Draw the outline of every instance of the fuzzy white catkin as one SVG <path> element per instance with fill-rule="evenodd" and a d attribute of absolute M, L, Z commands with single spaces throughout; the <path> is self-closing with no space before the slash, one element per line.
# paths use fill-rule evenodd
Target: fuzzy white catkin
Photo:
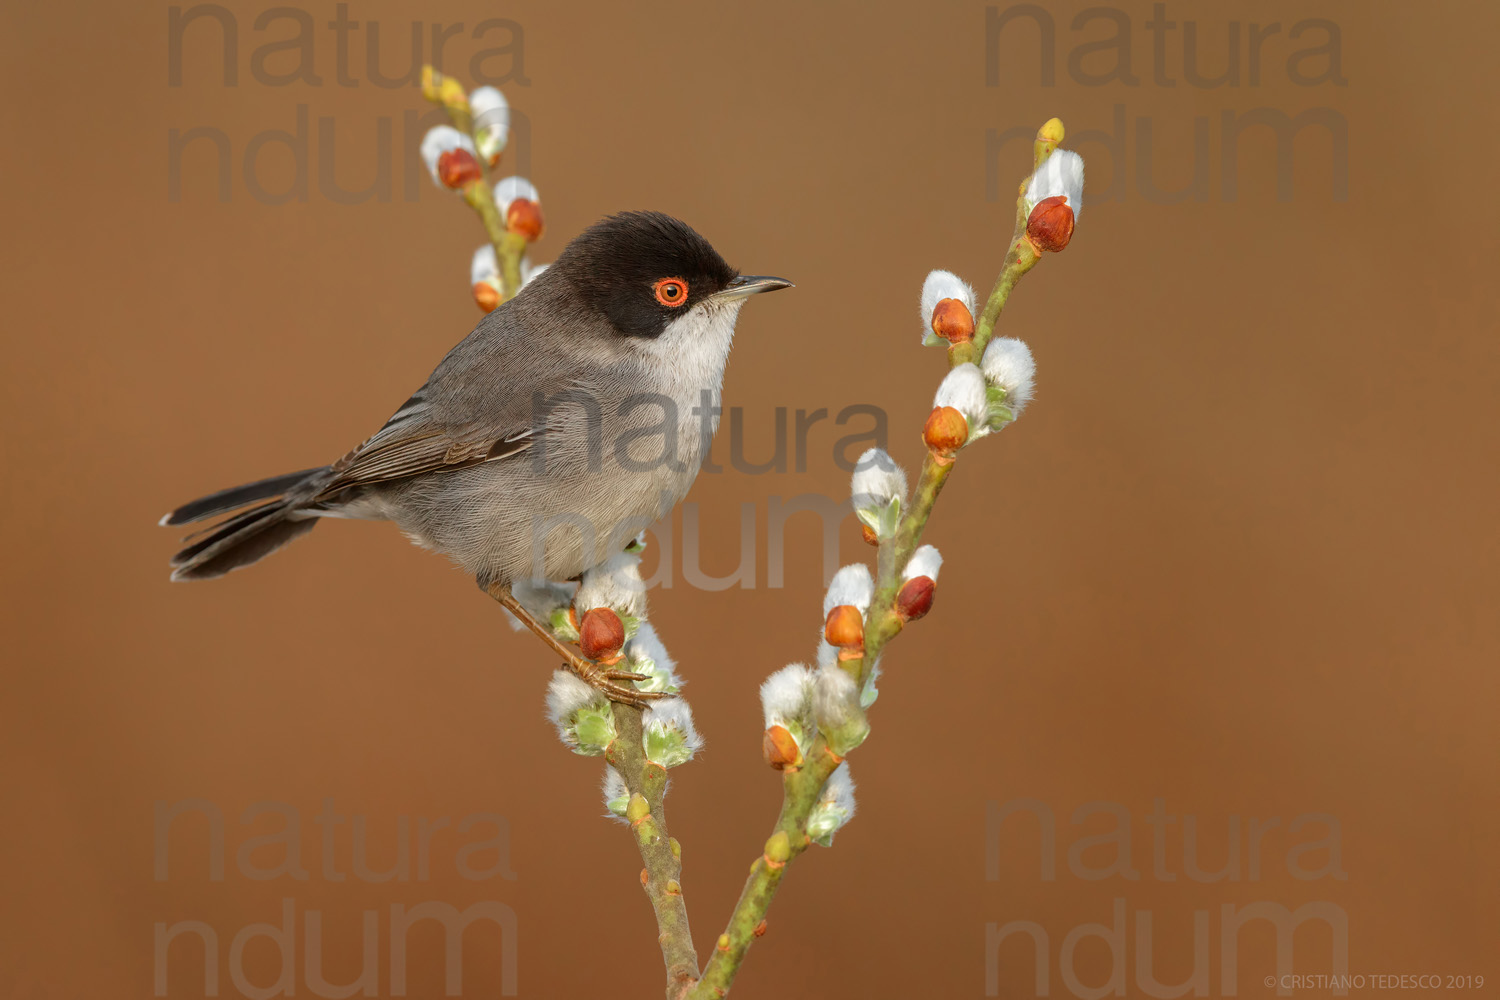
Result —
<path fill-rule="evenodd" d="M 534 581 L 520 580 L 512 584 L 512 593 L 524 610 L 540 621 L 546 622 L 555 610 L 571 605 L 577 585 L 569 582 Z M 527 627 L 512 614 L 510 620 L 513 628 L 519 631 Z"/>
<path fill-rule="evenodd" d="M 1025 197 L 1027 204 L 1032 206 L 1050 197 L 1064 196 L 1068 205 L 1073 211 L 1075 222 L 1081 215 L 1084 181 L 1084 160 L 1079 154 L 1070 150 L 1059 149 L 1053 152 L 1033 174 L 1029 181 Z"/>
<path fill-rule="evenodd" d="M 634 636 L 627 640 L 625 651 L 630 663 L 629 669 L 644 673 L 648 676 L 649 680 L 635 685 L 642 691 L 678 691 L 686 682 L 675 673 L 675 663 L 650 622 L 641 620 Z"/>
<path fill-rule="evenodd" d="M 919 577 L 926 577 L 936 582 L 942 562 L 942 557 L 937 548 L 931 545 L 923 545 L 914 552 L 904 568 L 902 576 L 903 582 Z"/>
<path fill-rule="evenodd" d="M 513 199 L 522 198 L 540 204 L 540 197 L 536 186 L 526 178 L 518 176 L 509 176 L 497 182 L 493 190 L 493 196 L 500 216 L 503 221 L 507 215 L 509 204 Z"/>
<path fill-rule="evenodd" d="M 640 558 L 633 553 L 619 552 L 598 566 L 585 572 L 575 600 L 575 605 L 580 617 L 589 610 L 604 607 L 612 608 L 618 615 L 644 619 L 646 608 L 646 585 L 640 573 Z"/>
<path fill-rule="evenodd" d="M 476 89 L 468 95 L 471 115 L 476 131 L 486 130 L 494 134 L 497 139 L 503 143 L 508 135 L 510 121 L 509 104 L 502 92 L 493 86 L 484 86 Z"/>
<path fill-rule="evenodd" d="M 820 729 L 826 731 L 838 729 L 846 725 L 860 712 L 858 687 L 854 679 L 841 667 L 835 664 L 822 666 L 816 671 L 813 686 L 813 715 Z"/>
<path fill-rule="evenodd" d="M 623 805 L 617 808 L 616 803 L 629 798 L 628 789 L 623 779 L 613 766 L 606 764 L 604 769 L 603 788 L 603 798 L 606 810 L 606 817 L 613 819 L 624 820 L 624 814 Z"/>
<path fill-rule="evenodd" d="M 933 312 L 940 301 L 947 298 L 953 298 L 963 302 L 973 316 L 975 309 L 975 295 L 973 289 L 964 281 L 949 271 L 943 270 L 934 270 L 928 274 L 923 284 L 920 307 L 924 332 L 930 332 Z"/>
<path fill-rule="evenodd" d="M 1035 362 L 1029 347 L 1025 342 L 1015 338 L 995 338 L 987 347 L 981 359 L 982 370 L 988 381 L 1006 392 L 1006 404 L 1017 417 L 1031 400 L 1034 394 Z"/>
<path fill-rule="evenodd" d="M 846 760 L 839 765 L 829 777 L 818 797 L 819 804 L 843 810 L 845 823 L 853 816 L 856 808 L 855 787 L 847 760 Z"/>
<path fill-rule="evenodd" d="M 791 722 L 805 722 L 810 720 L 813 673 L 801 663 L 793 663 L 770 675 L 762 685 L 760 692 L 766 728 Z"/>
<path fill-rule="evenodd" d="M 843 567 L 834 576 L 826 592 L 823 611 L 825 618 L 836 606 L 851 605 L 855 607 L 863 614 L 868 608 L 873 596 L 874 582 L 869 569 L 865 564 L 859 563 Z"/>
<path fill-rule="evenodd" d="M 432 128 L 425 134 L 420 147 L 421 156 L 435 185 L 443 187 L 439 174 L 439 161 L 443 153 L 449 152 L 460 148 L 467 150 L 471 155 L 475 153 L 474 144 L 470 138 L 451 126 L 444 125 Z"/>
<path fill-rule="evenodd" d="M 642 621 L 636 634 L 626 643 L 626 650 L 632 658 L 643 657 L 652 661 L 658 669 L 670 673 L 675 670 L 675 662 L 666 649 L 654 627 L 648 622 Z"/>
<path fill-rule="evenodd" d="M 580 709 L 593 703 L 603 702 L 603 695 L 571 672 L 559 670 L 554 673 L 547 690 L 546 699 L 549 720 L 558 728 L 560 735 L 564 734 L 569 720 Z"/>
<path fill-rule="evenodd" d="M 952 368 L 940 385 L 934 399 L 934 407 L 951 407 L 959 411 L 968 422 L 971 439 L 983 433 L 988 421 L 989 403 L 985 379 L 979 368 L 970 362 Z"/>
<path fill-rule="evenodd" d="M 905 500 L 907 483 L 904 471 L 883 448 L 872 448 L 864 452 L 857 461 L 851 484 L 851 494 L 856 508 L 885 508 L 893 498 Z"/>
<path fill-rule="evenodd" d="M 835 770 L 824 785 L 809 815 L 806 827 L 808 835 L 814 842 L 825 846 L 830 845 L 835 834 L 852 819 L 856 808 L 854 787 L 847 762 L 843 762 Z"/>
<path fill-rule="evenodd" d="M 477 284 L 499 275 L 499 270 L 493 245 L 487 243 L 476 249 L 471 259 L 471 272 L 470 285 Z"/>
<path fill-rule="evenodd" d="M 643 729 L 661 731 L 674 729 L 682 734 L 687 748 L 694 753 L 701 749 L 703 741 L 695 728 L 690 707 L 686 700 L 676 697 L 653 701 L 642 716 Z"/>

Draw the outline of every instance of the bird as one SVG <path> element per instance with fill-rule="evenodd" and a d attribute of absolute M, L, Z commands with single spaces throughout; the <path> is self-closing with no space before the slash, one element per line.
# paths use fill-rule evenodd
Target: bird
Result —
<path fill-rule="evenodd" d="M 629 211 L 606 217 L 576 236 L 553 262 L 509 300 L 487 314 L 373 435 L 332 463 L 221 490 L 172 509 L 159 523 L 173 527 L 229 515 L 192 536 L 171 559 L 173 581 L 212 579 L 259 561 L 331 517 L 392 521 L 414 543 L 447 556 L 566 659 L 564 664 L 612 698 L 640 705 L 640 693 L 616 682 L 632 675 L 591 664 L 558 642 L 516 599 L 512 585 L 537 580 L 568 581 L 603 563 L 683 499 L 697 475 L 718 422 L 723 379 L 740 310 L 749 296 L 793 285 L 781 277 L 740 274 L 690 225 L 658 211 Z"/>

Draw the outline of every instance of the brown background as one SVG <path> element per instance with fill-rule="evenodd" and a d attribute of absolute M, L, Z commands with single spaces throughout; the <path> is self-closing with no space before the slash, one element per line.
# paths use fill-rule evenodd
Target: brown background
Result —
<path fill-rule="evenodd" d="M 351 17 L 381 22 L 387 73 L 406 65 L 411 17 L 467 25 L 447 49 L 462 76 L 484 17 L 511 17 L 524 27 L 524 76 L 504 89 L 532 124 L 529 168 L 549 211 L 540 260 L 604 212 L 652 206 L 687 218 L 744 270 L 790 275 L 799 288 L 749 307 L 727 381 L 727 402 L 744 407 L 750 458 L 771 452 L 774 408 L 885 406 L 896 456 L 911 464 L 941 359 L 918 348 L 915 300 L 925 271 L 949 266 L 987 288 L 1010 232 L 1010 204 L 986 199 L 985 133 L 1062 116 L 1072 129 L 1110 128 L 1115 104 L 1152 122 L 1157 184 L 1186 181 L 1194 115 L 1210 125 L 1210 199 L 1166 205 L 1141 194 L 1134 125 L 1122 161 L 1086 145 L 1092 191 L 1124 172 L 1123 195 L 1085 211 L 1073 246 L 1025 279 L 1003 323 L 1037 352 L 1040 396 L 1019 424 L 964 458 L 930 533 L 948 555 L 937 613 L 893 647 L 872 738 L 854 759 L 862 812 L 835 845 L 798 862 L 739 983 L 744 996 L 984 995 L 984 924 L 1035 919 L 1051 934 L 1052 996 L 1070 996 L 1056 968 L 1063 935 L 1127 900 L 1130 995 L 1138 909 L 1152 913 L 1159 978 L 1188 975 L 1194 910 L 1210 911 L 1211 995 L 1220 995 L 1219 906 L 1329 901 L 1348 913 L 1351 973 L 1486 974 L 1496 984 L 1496 451 L 1494 10 L 1487 5 L 1307 2 L 1169 6 L 1199 27 L 1206 69 L 1223 65 L 1229 21 L 1281 22 L 1256 87 L 1155 86 L 1146 3 L 1129 3 L 1138 85 L 1081 86 L 1068 76 L 1066 53 L 1107 28 L 1067 29 L 1082 3 L 1058 5 L 1057 84 L 1042 87 L 1030 28 L 1006 31 L 998 87 L 986 87 L 983 4 L 493 5 L 446 0 L 415 15 L 392 4 L 356 4 Z M 658 995 L 659 960 L 629 838 L 599 817 L 598 766 L 558 747 L 541 715 L 548 660 L 458 573 L 384 526 L 333 524 L 252 571 L 210 585 L 169 585 L 161 511 L 211 488 L 329 460 L 371 431 L 477 319 L 464 287 L 478 224 L 421 176 L 408 202 L 402 114 L 425 109 L 416 91 L 373 86 L 357 40 L 348 88 L 336 85 L 330 4 L 316 3 L 318 86 L 256 83 L 249 56 L 290 27 L 253 28 L 262 5 L 231 4 L 239 27 L 240 85 L 225 88 L 214 27 L 189 29 L 181 87 L 168 87 L 167 8 L 157 4 L 12 5 L 3 34 L 5 155 L 4 636 L 0 997 L 150 996 L 154 923 L 203 919 L 219 932 L 221 996 L 237 996 L 224 962 L 236 930 L 278 916 L 281 898 L 323 913 L 325 970 L 337 982 L 355 976 L 361 910 L 500 899 L 517 913 L 520 996 Z M 790 531 L 787 586 L 757 590 L 660 592 L 653 616 L 684 667 L 708 752 L 677 774 L 670 802 L 699 946 L 709 947 L 775 814 L 778 784 L 759 762 L 757 684 L 775 666 L 811 655 L 822 580 L 813 518 Z M 328 881 L 314 817 L 330 795 L 341 814 L 367 817 L 372 865 L 394 861 L 396 818 L 505 815 L 515 880 L 464 881 L 454 870 L 458 840 L 435 841 L 429 882 Z M 1312 129 L 1298 141 L 1295 198 L 1278 202 L 1270 134 L 1245 135 L 1237 200 L 1220 197 L 1220 112 L 1322 107 L 1348 120 L 1349 199 L 1331 198 L 1329 140 Z M 813 430 L 805 474 L 704 476 L 696 487 L 710 572 L 735 566 L 737 505 L 845 489 L 828 422 Z M 1224 866 L 1229 826 L 1277 816 L 1258 878 L 1207 884 L 1153 878 L 1149 815 L 1154 799 L 1197 820 L 1204 868 Z M 312 116 L 309 199 L 268 206 L 247 192 L 240 159 L 254 134 L 294 127 L 299 102 Z M 1110 821 L 1069 822 L 1077 806 L 1115 801 L 1132 817 L 1138 882 L 1070 875 L 1066 848 Z M 265 799 L 299 811 L 307 882 L 246 878 L 235 850 L 279 823 L 239 817 Z M 153 880 L 153 802 L 208 797 L 227 817 L 227 879 L 209 882 L 203 822 L 178 822 L 167 881 Z M 338 176 L 346 190 L 368 184 L 380 118 L 393 119 L 394 198 L 346 207 L 319 194 L 316 119 L 336 121 Z M 985 880 L 985 802 L 1036 797 L 1057 814 L 1059 878 L 1039 879 L 1035 826 L 1016 819 L 1000 835 L 1000 880 Z M 1289 25 L 1310 16 L 1338 23 L 1345 85 L 1297 86 L 1286 75 Z M 1346 879 L 1300 880 L 1288 873 L 1289 822 L 1307 812 L 1335 818 Z M 181 201 L 168 200 L 168 130 L 221 128 L 234 146 L 231 200 L 220 204 L 207 143 L 184 156 Z M 496 996 L 500 958 L 488 929 L 469 931 L 464 996 Z M 1238 995 L 1265 996 L 1274 943 L 1265 926 L 1244 932 Z M 440 939 L 431 928 L 414 934 L 411 995 L 440 996 Z M 1001 993 L 1033 996 L 1028 950 L 1014 941 L 1001 950 Z M 202 995 L 194 943 L 173 949 L 170 997 Z M 1328 972 L 1328 931 L 1299 932 L 1297 972 Z M 1077 954 L 1086 984 L 1108 975 L 1097 940 Z M 263 153 L 262 182 L 279 190 L 290 170 L 275 147 Z M 997 164 L 1002 190 L 1025 173 L 1016 143 Z M 246 958 L 256 983 L 274 973 L 263 941 Z M 1168 867 L 1183 870 L 1180 821 L 1168 838 Z M 1180 29 L 1166 67 L 1181 80 Z M 351 867 L 346 823 L 335 864 Z M 846 524 L 845 557 L 864 556 Z"/>

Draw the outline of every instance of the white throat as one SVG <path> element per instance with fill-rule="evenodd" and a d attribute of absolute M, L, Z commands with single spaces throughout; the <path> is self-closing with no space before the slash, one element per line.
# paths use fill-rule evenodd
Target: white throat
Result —
<path fill-rule="evenodd" d="M 677 401 L 685 414 L 700 403 L 703 390 L 707 390 L 715 407 L 719 405 L 724 373 L 732 344 L 736 319 L 745 300 L 734 299 L 727 301 L 706 300 L 694 306 L 683 315 L 669 323 L 659 337 L 641 342 L 643 348 L 652 358 L 655 370 L 663 381 L 662 392 Z"/>

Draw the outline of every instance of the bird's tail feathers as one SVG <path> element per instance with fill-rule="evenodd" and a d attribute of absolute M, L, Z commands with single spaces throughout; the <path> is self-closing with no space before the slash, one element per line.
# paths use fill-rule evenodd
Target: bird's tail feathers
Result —
<path fill-rule="evenodd" d="M 176 525 L 198 521 L 259 501 L 266 501 L 208 527 L 187 538 L 191 543 L 171 558 L 172 580 L 177 581 L 213 578 L 258 561 L 314 527 L 318 520 L 302 509 L 306 496 L 296 498 L 284 495 L 325 469 L 311 469 L 224 490 L 185 504 L 161 519 L 163 525 Z"/>

